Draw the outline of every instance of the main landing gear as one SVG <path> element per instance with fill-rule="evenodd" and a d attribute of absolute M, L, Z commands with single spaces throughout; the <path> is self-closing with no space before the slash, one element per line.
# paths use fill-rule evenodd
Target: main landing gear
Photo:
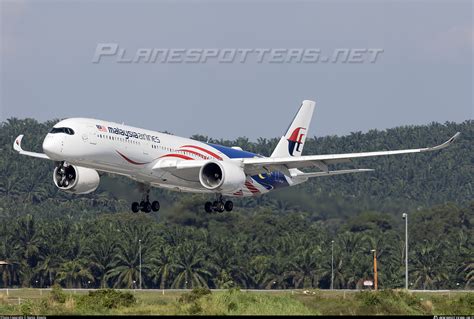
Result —
<path fill-rule="evenodd" d="M 146 213 L 150 213 L 151 211 L 156 212 L 160 209 L 160 205 L 158 201 L 154 201 L 150 202 L 149 198 L 149 194 L 150 190 L 148 187 L 145 191 L 144 189 L 144 194 L 142 199 L 140 203 L 136 202 L 133 202 L 131 206 L 131 210 L 135 213 L 141 211 Z"/>
<path fill-rule="evenodd" d="M 229 200 L 224 202 L 222 195 L 219 194 L 214 202 L 209 201 L 205 203 L 205 210 L 207 213 L 218 212 L 222 213 L 222 212 L 226 211 L 230 212 L 233 208 L 233 202 Z"/>

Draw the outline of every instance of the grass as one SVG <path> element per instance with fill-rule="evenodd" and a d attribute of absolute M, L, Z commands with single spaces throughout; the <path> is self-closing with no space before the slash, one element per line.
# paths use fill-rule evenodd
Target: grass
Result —
<path fill-rule="evenodd" d="M 145 315 L 153 314 L 168 315 L 184 314 L 195 315 L 356 315 L 471 315 L 474 311 L 474 292 L 444 293 L 431 292 L 423 293 L 394 290 L 351 292 L 314 290 L 307 291 L 269 292 L 250 292 L 235 290 L 212 292 L 206 289 L 196 289 L 190 292 L 185 292 L 133 291 L 124 291 L 104 290 L 93 292 L 78 290 L 74 292 L 57 289 L 53 291 L 34 289 L 10 290 L 7 297 L 3 290 L 0 294 L 0 315 L 112 315 L 116 314 Z M 20 305 L 17 304 L 20 297 Z"/>

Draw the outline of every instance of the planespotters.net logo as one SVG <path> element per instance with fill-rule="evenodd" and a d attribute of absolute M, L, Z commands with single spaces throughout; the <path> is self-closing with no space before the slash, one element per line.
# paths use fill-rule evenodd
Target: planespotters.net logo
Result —
<path fill-rule="evenodd" d="M 147 48 L 129 49 L 121 46 L 117 43 L 99 43 L 96 47 L 91 63 L 116 63 L 155 64 L 172 63 L 176 64 L 209 63 L 349 63 L 353 64 L 362 63 L 375 63 L 380 57 L 384 51 L 382 48 L 338 48 L 327 51 L 317 48 L 199 48 Z"/>

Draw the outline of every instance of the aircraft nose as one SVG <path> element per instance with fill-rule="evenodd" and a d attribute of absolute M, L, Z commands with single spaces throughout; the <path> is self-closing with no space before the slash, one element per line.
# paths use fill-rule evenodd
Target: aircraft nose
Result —
<path fill-rule="evenodd" d="M 55 136 L 51 136 L 49 133 L 45 138 L 42 145 L 43 151 L 49 158 L 60 160 L 61 158 L 61 141 L 58 140 Z"/>

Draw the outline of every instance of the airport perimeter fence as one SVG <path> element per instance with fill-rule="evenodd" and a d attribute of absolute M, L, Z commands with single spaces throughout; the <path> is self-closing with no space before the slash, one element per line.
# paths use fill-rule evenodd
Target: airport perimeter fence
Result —
<path fill-rule="evenodd" d="M 20 305 L 24 300 L 41 298 L 49 293 L 53 288 L 0 288 L 0 294 L 4 295 L 9 304 L 15 304 Z M 345 299 L 346 295 L 369 290 L 367 289 L 293 289 L 239 289 L 243 292 L 262 293 L 286 293 L 297 294 L 314 295 L 318 292 L 329 294 L 342 294 L 341 298 Z M 153 293 L 165 295 L 171 293 L 183 293 L 192 291 L 192 289 L 114 289 L 120 291 L 136 293 Z M 458 293 L 474 293 L 474 290 L 460 290 L 408 290 L 408 292 L 415 293 L 427 293 L 446 294 L 448 298 Z M 100 290 L 97 288 L 62 288 L 63 292 L 68 292 L 74 294 L 83 294 L 92 291 Z M 228 291 L 228 289 L 209 289 L 213 292 L 223 292 Z M 399 290 L 405 290 L 400 288 Z"/>

